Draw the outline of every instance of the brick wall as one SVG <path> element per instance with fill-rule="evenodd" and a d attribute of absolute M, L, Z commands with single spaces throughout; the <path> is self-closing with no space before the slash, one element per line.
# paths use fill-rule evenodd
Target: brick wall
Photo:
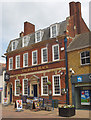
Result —
<path fill-rule="evenodd" d="M 61 53 L 61 47 L 65 47 L 64 46 L 64 43 L 63 45 L 64 39 L 63 38 L 58 40 L 60 41 L 59 42 L 58 44 L 56 41 L 56 39 L 51 40 L 41 41 L 41 43 L 37 43 L 31 46 L 26 48 L 27 49 L 21 48 L 20 52 L 19 50 L 13 51 L 9 54 L 8 53 L 7 60 L 7 70 L 9 70 L 9 58 L 12 57 L 13 57 L 13 69 L 15 69 L 15 56 L 20 55 L 20 67 L 23 68 L 23 54 L 28 52 L 28 66 L 32 66 L 32 51 L 37 50 L 38 58 L 38 64 L 41 64 L 41 48 L 47 47 L 46 46 L 48 43 L 48 62 L 52 62 L 53 61 L 52 58 L 52 45 L 59 44 L 59 50 L 61 60 L 62 58 L 63 60 L 65 56 L 65 52 L 63 50 Z M 60 44 L 59 43 L 62 43 L 62 46 Z"/>
<path fill-rule="evenodd" d="M 85 48 L 83 49 L 77 50 L 69 52 L 68 53 L 68 69 L 72 68 L 75 72 L 74 76 L 75 75 L 86 74 L 90 73 L 91 65 L 91 64 L 90 65 L 81 65 L 80 62 L 80 53 L 84 51 L 90 51 L 90 58 L 91 58 L 91 52 L 91 48 Z M 71 92 L 72 89 L 70 77 L 70 71 L 69 73 L 69 94 L 70 100 L 70 104 L 72 104 L 72 90 Z M 91 60 L 91 59 L 90 59 L 90 64 L 91 62 Z"/>

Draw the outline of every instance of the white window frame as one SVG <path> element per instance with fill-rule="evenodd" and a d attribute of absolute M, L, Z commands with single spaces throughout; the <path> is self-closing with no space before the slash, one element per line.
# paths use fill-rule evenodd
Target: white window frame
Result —
<path fill-rule="evenodd" d="M 55 38 L 58 34 L 58 24 L 54 24 L 50 26 L 50 38 Z M 52 34 L 52 27 L 53 27 L 56 26 L 56 35 L 54 37 Z"/>
<path fill-rule="evenodd" d="M 43 94 L 43 78 L 47 78 L 47 82 L 48 80 L 48 76 L 42 76 L 41 79 L 41 96 L 48 96 L 48 94 Z M 47 84 L 47 86 L 48 86 L 48 85 Z"/>
<path fill-rule="evenodd" d="M 35 51 L 32 51 L 32 65 L 36 65 L 37 65 L 38 61 L 37 57 L 38 59 L 38 54 L 37 50 L 33 50 Z M 37 63 L 35 64 L 33 62 L 33 53 L 36 52 L 36 59 Z"/>
<path fill-rule="evenodd" d="M 59 44 L 54 44 L 56 45 L 52 45 L 52 60 L 54 61 L 58 61 L 60 58 L 59 48 Z M 57 46 L 58 46 L 58 52 L 59 58 L 55 60 L 54 57 L 54 47 Z"/>
<path fill-rule="evenodd" d="M 11 45 L 11 49 L 12 51 L 16 50 L 16 49 L 18 42 L 19 41 L 15 40 L 13 41 L 12 41 Z M 14 49 L 13 44 L 15 41 L 15 47 Z"/>
<path fill-rule="evenodd" d="M 42 31 L 40 30 L 38 31 L 36 31 L 35 34 L 35 43 L 37 43 L 41 41 L 42 39 Z M 40 40 L 38 42 L 37 37 L 37 33 L 40 33 Z"/>
<path fill-rule="evenodd" d="M 28 53 L 25 53 L 23 55 L 23 67 L 28 67 Z M 24 56 L 26 54 L 27 54 L 27 66 L 25 66 L 25 63 L 24 58 L 25 60 Z"/>
<path fill-rule="evenodd" d="M 80 55 L 80 64 L 84 66 L 85 65 L 89 65 L 91 63 L 88 63 L 82 64 L 82 60 L 81 55 L 82 53 L 88 51 L 90 55 L 90 51 L 88 50 L 81 52 Z M 84 59 L 89 58 L 91 57 L 89 55 L 88 57 L 84 57 Z"/>
<path fill-rule="evenodd" d="M 41 63 L 46 63 L 48 62 L 48 51 L 47 47 L 43 48 L 41 50 Z M 46 49 L 47 51 L 47 61 L 45 62 L 43 60 L 43 50 Z"/>
<path fill-rule="evenodd" d="M 21 94 L 16 94 L 16 81 L 19 81 L 19 85 L 20 84 L 20 80 L 18 79 L 16 80 L 15 79 L 15 96 L 19 96 Z M 20 88 L 19 87 L 19 89 L 20 89 Z"/>
<path fill-rule="evenodd" d="M 16 49 L 16 42 L 14 41 L 12 41 L 12 51 Z M 15 43 L 15 47 L 14 49 L 13 43 Z"/>
<path fill-rule="evenodd" d="M 27 80 L 28 83 L 28 79 L 23 79 L 23 89 L 22 87 L 23 91 L 22 89 L 23 95 L 27 95 L 28 97 L 28 84 L 27 87 L 27 94 L 24 94 L 24 80 Z"/>
<path fill-rule="evenodd" d="M 20 68 L 20 55 L 17 55 L 16 58 L 16 69 Z M 19 57 L 19 68 L 17 65 L 17 57 Z"/>
<path fill-rule="evenodd" d="M 58 73 L 58 75 L 53 75 L 52 78 L 53 83 L 52 81 L 53 85 L 52 83 L 53 89 L 53 96 L 60 96 L 61 94 L 61 83 L 60 79 L 61 81 L 60 76 Z M 60 90 L 60 94 L 55 94 L 54 83 L 54 78 L 55 76 L 59 76 L 59 80 Z"/>
<path fill-rule="evenodd" d="M 13 70 L 13 57 L 10 57 L 9 60 L 9 70 Z M 12 59 L 12 68 L 10 68 L 10 59 Z"/>
<path fill-rule="evenodd" d="M 29 36 L 24 36 L 22 39 L 22 47 L 24 47 L 28 45 L 29 41 Z M 26 39 L 27 44 L 25 46 L 24 41 Z"/>

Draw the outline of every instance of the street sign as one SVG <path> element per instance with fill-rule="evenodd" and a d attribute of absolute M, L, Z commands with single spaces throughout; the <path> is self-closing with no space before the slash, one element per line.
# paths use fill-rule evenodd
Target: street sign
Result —
<path fill-rule="evenodd" d="M 77 82 L 82 82 L 82 76 L 77 76 Z"/>

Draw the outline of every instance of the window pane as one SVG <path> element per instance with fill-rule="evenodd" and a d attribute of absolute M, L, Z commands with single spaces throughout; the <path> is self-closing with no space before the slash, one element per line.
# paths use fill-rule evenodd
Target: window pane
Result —
<path fill-rule="evenodd" d="M 83 51 L 81 54 L 81 57 L 85 57 L 85 53 Z"/>
<path fill-rule="evenodd" d="M 90 56 L 90 52 L 88 51 L 86 51 L 86 57 L 89 56 Z"/>
<path fill-rule="evenodd" d="M 90 58 L 86 58 L 86 63 L 90 63 Z"/>
<path fill-rule="evenodd" d="M 82 64 L 85 64 L 85 59 L 82 59 Z"/>

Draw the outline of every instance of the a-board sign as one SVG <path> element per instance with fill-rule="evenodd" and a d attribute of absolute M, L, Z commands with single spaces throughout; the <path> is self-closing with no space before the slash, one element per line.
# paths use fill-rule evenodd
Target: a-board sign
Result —
<path fill-rule="evenodd" d="M 22 100 L 16 100 L 17 108 L 19 110 L 23 109 L 22 108 Z"/>
<path fill-rule="evenodd" d="M 5 97 L 3 101 L 4 105 L 8 105 L 7 104 L 8 99 L 6 98 Z"/>

